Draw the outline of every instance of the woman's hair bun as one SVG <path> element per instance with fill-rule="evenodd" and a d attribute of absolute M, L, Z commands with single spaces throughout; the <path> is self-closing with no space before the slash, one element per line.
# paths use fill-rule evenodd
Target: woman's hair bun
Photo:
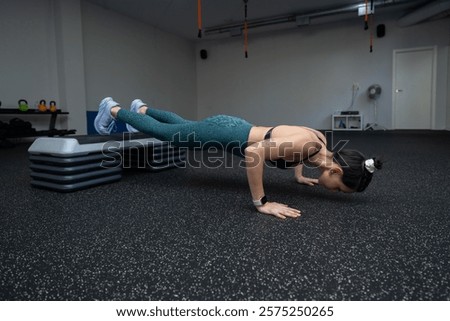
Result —
<path fill-rule="evenodd" d="M 379 170 L 382 169 L 383 161 L 382 159 L 374 157 L 373 160 L 374 160 L 374 164 L 375 168 Z"/>

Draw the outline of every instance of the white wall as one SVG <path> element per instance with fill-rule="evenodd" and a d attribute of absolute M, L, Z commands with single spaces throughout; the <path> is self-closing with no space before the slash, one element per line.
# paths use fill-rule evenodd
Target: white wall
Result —
<path fill-rule="evenodd" d="M 357 98 L 354 109 L 360 110 L 364 114 L 365 122 L 373 122 L 372 104 L 367 99 L 366 90 L 371 84 L 378 83 L 383 87 L 383 92 L 379 100 L 379 112 L 378 123 L 388 127 L 392 127 L 392 61 L 394 49 L 428 46 L 438 46 L 438 91 L 436 111 L 436 130 L 445 128 L 447 89 L 442 83 L 446 81 L 447 56 L 442 49 L 450 44 L 450 19 L 436 21 L 407 28 L 398 28 L 393 18 L 378 18 L 377 23 L 384 23 L 386 27 L 386 37 L 379 39 L 375 37 L 374 52 L 369 54 L 369 33 L 364 31 L 361 19 L 274 32 L 267 34 L 249 34 L 249 59 L 244 59 L 242 38 L 228 38 L 199 43 L 196 50 L 207 49 L 210 57 L 206 60 L 197 59 L 198 114 L 200 118 L 213 114 L 222 113 L 238 115 L 256 124 L 300 124 L 326 130 L 331 127 L 330 115 L 337 110 L 347 109 L 351 101 L 353 82 L 359 83 L 361 89 Z"/>
<path fill-rule="evenodd" d="M 219 113 L 236 114 L 258 124 L 301 124 L 323 129 L 330 128 L 329 115 L 338 109 L 346 109 L 350 104 L 353 82 L 358 82 L 361 89 L 354 108 L 364 113 L 366 122 L 373 121 L 373 114 L 364 90 L 373 83 L 380 83 L 384 89 L 379 101 L 379 123 L 391 128 L 392 80 L 392 51 L 396 49 L 427 46 L 438 46 L 438 76 L 435 123 L 437 129 L 450 128 L 450 61 L 450 18 L 406 28 L 397 28 L 395 19 L 378 17 L 377 23 L 386 23 L 387 37 L 375 40 L 374 54 L 368 53 L 368 32 L 363 30 L 361 19 L 262 34 L 250 34 L 249 59 L 244 59 L 242 38 L 228 38 L 216 40 L 203 39 L 196 44 L 81 0 L 1 0 L 0 5 L 0 99 L 5 107 L 15 107 L 19 98 L 26 98 L 32 107 L 41 99 L 56 100 L 61 108 L 71 113 L 61 128 L 76 128 L 80 134 L 86 132 L 85 110 L 95 110 L 100 99 L 111 95 L 126 107 L 134 97 L 139 97 L 153 105 L 171 110 L 189 118 L 200 118 Z M 48 119 L 38 118 L 33 122 L 39 130 L 48 127 Z M 198 52 L 203 48 L 208 50 L 209 58 L 201 61 Z"/>
<path fill-rule="evenodd" d="M 24 97 L 31 104 L 42 98 L 53 99 L 58 99 L 57 82 L 57 69 L 55 57 L 54 21 L 50 1 L 41 1 L 29 0 L 15 1 L 0 1 L 0 98 L 5 106 L 17 106 L 17 100 Z"/>
<path fill-rule="evenodd" d="M 100 99 L 106 96 L 112 96 L 127 106 L 133 98 L 138 97 L 157 106 L 162 106 L 190 118 L 196 118 L 196 92 L 195 47 L 193 43 L 91 4 L 81 0 L 0 0 L 0 100 L 3 108 L 16 107 L 19 99 L 27 99 L 31 107 L 35 108 L 39 100 L 43 99 L 56 101 L 59 108 L 70 112 L 69 116 L 60 116 L 59 128 L 77 129 L 78 134 L 86 133 L 86 110 L 96 110 Z M 47 129 L 50 117 L 41 116 L 20 116 L 31 121 L 36 129 Z M 5 121 L 12 117 L 1 116 L 0 120 Z"/>
<path fill-rule="evenodd" d="M 195 46 L 193 42 L 162 32 L 157 29 L 89 3 L 83 1 L 83 31 L 87 102 L 88 110 L 97 110 L 99 101 L 104 97 L 111 96 L 127 108 L 134 98 L 140 98 L 151 105 L 173 111 L 188 118 L 196 118 L 196 94 Z"/>
<path fill-rule="evenodd" d="M 80 0 L 65 0 L 63 1 L 53 0 L 54 8 L 55 29 L 56 57 L 58 73 L 58 86 L 60 99 L 59 102 L 60 106 L 70 113 L 68 117 L 68 128 L 77 130 L 77 134 L 86 134 L 86 95 L 84 65 L 82 28 Z"/>
<path fill-rule="evenodd" d="M 26 99 L 33 109 L 41 99 L 60 101 L 58 86 L 58 75 L 57 70 L 53 7 L 51 1 L 42 0 L 38 1 L 34 0 L 8 1 L 0 1 L 0 98 L 3 108 L 16 108 L 18 99 Z M 50 119 L 42 115 L 45 119 L 34 117 L 33 122 L 38 121 L 38 129 L 45 129 Z M 0 120 L 7 121 L 9 117 L 2 116 Z"/>

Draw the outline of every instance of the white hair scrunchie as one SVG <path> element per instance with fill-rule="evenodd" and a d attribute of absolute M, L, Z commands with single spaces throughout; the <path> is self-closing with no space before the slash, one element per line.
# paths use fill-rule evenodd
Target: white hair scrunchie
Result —
<path fill-rule="evenodd" d="M 368 172 L 373 173 L 374 173 L 376 169 L 374 159 L 367 159 L 365 162 L 365 167 Z"/>

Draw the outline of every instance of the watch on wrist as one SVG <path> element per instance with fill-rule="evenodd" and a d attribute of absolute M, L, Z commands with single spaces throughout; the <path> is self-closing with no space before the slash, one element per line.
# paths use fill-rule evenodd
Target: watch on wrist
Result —
<path fill-rule="evenodd" d="M 267 197 L 265 196 L 264 195 L 261 199 L 257 200 L 253 200 L 253 204 L 257 207 L 262 206 L 267 203 Z"/>

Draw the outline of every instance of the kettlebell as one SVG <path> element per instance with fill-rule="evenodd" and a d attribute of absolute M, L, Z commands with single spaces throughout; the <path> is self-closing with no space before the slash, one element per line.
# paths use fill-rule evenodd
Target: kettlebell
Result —
<path fill-rule="evenodd" d="M 57 112 L 56 102 L 54 101 L 50 101 L 49 104 L 50 112 Z"/>
<path fill-rule="evenodd" d="M 38 106 L 38 110 L 41 112 L 46 112 L 47 110 L 46 101 L 42 99 L 42 101 L 41 99 Z"/>
<path fill-rule="evenodd" d="M 28 103 L 25 99 L 21 99 L 18 101 L 18 105 L 19 111 L 25 112 L 28 111 L 29 108 Z"/>

